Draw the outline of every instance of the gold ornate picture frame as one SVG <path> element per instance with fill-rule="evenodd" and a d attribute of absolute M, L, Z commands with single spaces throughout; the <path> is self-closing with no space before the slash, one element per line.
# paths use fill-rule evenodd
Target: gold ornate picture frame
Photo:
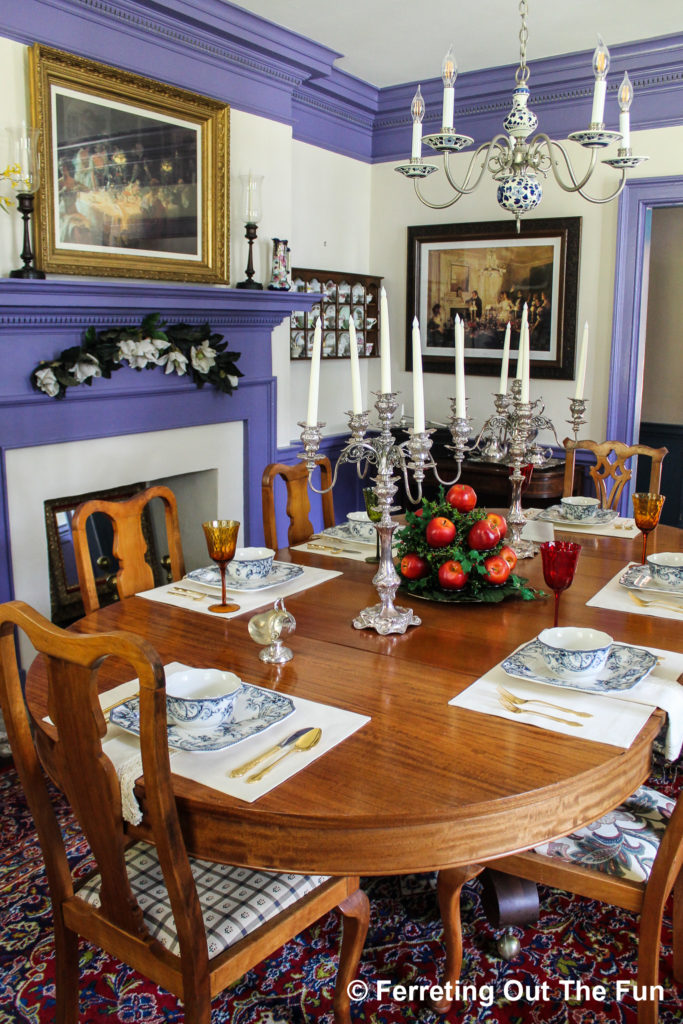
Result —
<path fill-rule="evenodd" d="M 229 107 L 218 101 L 35 43 L 29 52 L 34 126 L 40 129 L 41 178 L 35 222 L 37 264 L 46 272 L 160 279 L 226 284 L 229 276 Z"/>

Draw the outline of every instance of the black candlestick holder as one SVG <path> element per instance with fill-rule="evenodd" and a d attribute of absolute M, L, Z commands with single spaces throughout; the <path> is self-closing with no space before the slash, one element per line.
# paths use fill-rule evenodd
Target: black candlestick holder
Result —
<path fill-rule="evenodd" d="M 29 279 L 45 279 L 45 273 L 31 265 L 34 258 L 31 246 L 30 225 L 30 219 L 34 209 L 34 193 L 20 192 L 17 196 L 17 204 L 22 216 L 24 224 L 23 247 L 21 256 L 24 266 L 9 273 L 10 278 Z"/>
<path fill-rule="evenodd" d="M 251 222 L 246 224 L 245 237 L 247 238 L 249 246 L 248 259 L 246 270 L 246 279 L 236 285 L 237 288 L 246 289 L 263 290 L 263 285 L 253 280 L 254 275 L 253 256 L 253 243 L 257 236 L 257 225 Z"/>

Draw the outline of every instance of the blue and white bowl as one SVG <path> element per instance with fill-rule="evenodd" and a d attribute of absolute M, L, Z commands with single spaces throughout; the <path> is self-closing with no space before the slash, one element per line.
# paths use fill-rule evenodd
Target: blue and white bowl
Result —
<path fill-rule="evenodd" d="M 673 587 L 683 587 L 683 553 L 677 552 L 665 552 L 661 553 L 655 553 L 647 557 L 647 562 L 652 578 L 658 583 Z"/>
<path fill-rule="evenodd" d="M 242 689 L 242 681 L 233 673 L 211 668 L 207 669 L 189 669 L 171 674 L 167 678 L 166 683 L 167 717 L 169 722 L 182 726 L 196 728 L 213 728 L 230 721 L 234 714 L 236 701 Z"/>
<path fill-rule="evenodd" d="M 347 519 L 349 532 L 360 540 L 369 543 L 375 541 L 376 533 L 374 524 L 370 520 L 366 511 L 356 511 L 348 514 Z"/>
<path fill-rule="evenodd" d="M 580 521 L 592 518 L 599 507 L 599 500 L 596 498 L 581 496 L 574 496 L 561 498 L 561 507 L 562 513 L 568 519 Z"/>
<path fill-rule="evenodd" d="M 227 564 L 227 575 L 237 580 L 249 581 L 266 577 L 272 571 L 275 552 L 271 549 L 256 547 L 248 547 L 244 548 L 237 548 L 233 560 Z"/>
<path fill-rule="evenodd" d="M 614 640 L 607 633 L 589 628 L 567 627 L 556 627 L 544 630 L 538 636 L 541 655 L 553 672 L 563 675 L 573 676 L 597 674 L 603 669 Z"/>

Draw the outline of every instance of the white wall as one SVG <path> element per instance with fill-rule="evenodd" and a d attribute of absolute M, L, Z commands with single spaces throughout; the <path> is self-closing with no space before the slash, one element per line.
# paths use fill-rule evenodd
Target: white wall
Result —
<path fill-rule="evenodd" d="M 371 260 L 385 276 L 390 308 L 394 386 L 402 390 L 407 411 L 412 408 L 411 380 L 404 370 L 406 290 L 407 225 L 462 223 L 506 219 L 496 201 L 496 186 L 492 180 L 483 181 L 478 191 L 445 210 L 434 211 L 420 203 L 411 184 L 395 172 L 393 162 L 373 167 L 371 211 Z M 579 197 L 566 194 L 551 180 L 544 182 L 544 196 L 537 214 L 542 218 L 581 216 L 582 231 L 577 328 L 579 332 L 587 320 L 591 339 L 585 395 L 589 402 L 584 436 L 605 437 L 610 359 L 618 203 L 593 205 Z M 642 177 L 679 174 L 683 156 L 683 128 L 632 133 L 633 152 L 648 154 L 652 158 L 635 172 Z M 572 381 L 539 380 L 531 384 L 531 399 L 542 395 L 561 441 L 568 431 L 568 396 L 573 395 Z M 449 375 L 425 374 L 426 408 L 428 418 L 444 421 L 449 417 L 449 398 L 454 392 L 454 381 Z M 492 410 L 491 393 L 497 389 L 498 368 L 491 377 L 467 377 L 467 396 L 475 430 Z M 433 174 L 423 185 L 424 194 L 432 201 L 445 201 L 452 193 L 440 174 Z M 599 164 L 590 194 L 606 195 L 616 172 Z M 467 161 L 465 154 L 450 158 L 456 180 L 460 179 Z M 586 155 L 580 148 L 567 143 L 579 169 L 587 163 Z"/>
<path fill-rule="evenodd" d="M 681 345 L 681 286 L 683 282 L 683 207 L 657 209 L 653 211 L 651 240 L 643 392 L 641 420 L 649 422 L 683 425 L 683 353 Z"/>

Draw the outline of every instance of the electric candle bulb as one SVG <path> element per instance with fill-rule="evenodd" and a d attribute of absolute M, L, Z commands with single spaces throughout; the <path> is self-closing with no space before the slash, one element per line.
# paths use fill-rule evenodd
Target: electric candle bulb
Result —
<path fill-rule="evenodd" d="M 412 146 L 411 159 L 417 159 L 421 158 L 421 148 L 422 122 L 425 111 L 425 105 L 419 84 L 417 90 L 412 100 L 411 107 L 411 114 L 413 122 Z"/>
<path fill-rule="evenodd" d="M 453 128 L 454 100 L 454 86 L 457 75 L 457 64 L 453 52 L 453 47 L 451 46 L 444 58 L 442 65 L 442 79 L 444 86 L 442 124 L 442 133 L 452 132 Z"/>
<path fill-rule="evenodd" d="M 622 136 L 621 148 L 630 149 L 630 113 L 629 113 L 633 98 L 633 86 L 626 71 L 624 77 L 619 88 L 618 99 L 620 109 L 619 126 L 619 130 Z"/>
<path fill-rule="evenodd" d="M 598 34 L 598 43 L 593 56 L 593 68 L 595 76 L 595 80 L 591 124 L 602 124 L 604 119 L 604 108 L 606 92 L 606 77 L 610 62 L 610 55 L 607 46 Z"/>

